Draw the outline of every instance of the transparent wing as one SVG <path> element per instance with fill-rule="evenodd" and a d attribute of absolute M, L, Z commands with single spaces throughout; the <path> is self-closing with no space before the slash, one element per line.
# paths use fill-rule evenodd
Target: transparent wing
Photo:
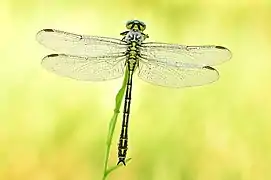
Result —
<path fill-rule="evenodd" d="M 53 29 L 45 29 L 38 32 L 36 36 L 37 41 L 46 47 L 55 51 L 62 53 L 81 56 L 88 56 L 93 57 L 107 55 L 124 55 L 127 47 L 126 43 L 118 39 L 111 38 L 105 37 L 93 36 L 79 35 Z"/>
<path fill-rule="evenodd" d="M 97 58 L 87 57 L 82 57 L 63 54 L 52 54 L 43 58 L 42 62 L 42 66 L 49 71 L 53 72 L 59 75 L 79 80 L 92 81 L 101 81 L 113 79 L 118 78 L 122 76 L 124 72 L 125 61 L 125 57 L 118 57 L 106 56 Z"/>
<path fill-rule="evenodd" d="M 159 62 L 153 63 L 140 61 L 139 66 L 139 77 L 143 80 L 152 84 L 157 85 L 169 87 L 173 87 L 178 88 L 183 87 L 198 86 L 214 82 L 214 81 L 218 80 L 219 76 L 219 74 L 217 70 L 209 66 L 203 66 L 205 67 L 195 65 L 187 64 L 183 66 L 169 66 L 165 63 L 161 63 Z"/>
<path fill-rule="evenodd" d="M 183 63 L 196 64 L 204 66 L 210 66 L 220 64 L 230 59 L 232 55 L 230 51 L 226 48 L 221 46 L 215 46 L 211 45 L 205 46 L 188 46 L 171 44 L 150 42 L 152 43 L 143 43 L 140 49 L 141 57 L 147 60 L 165 62 L 172 65 L 182 65 Z"/>

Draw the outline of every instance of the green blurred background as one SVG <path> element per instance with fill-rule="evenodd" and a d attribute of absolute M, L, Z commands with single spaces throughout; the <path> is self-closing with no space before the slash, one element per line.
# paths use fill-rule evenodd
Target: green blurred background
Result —
<path fill-rule="evenodd" d="M 100 180 L 102 176 L 108 124 L 113 113 L 115 96 L 122 83 L 122 79 L 98 83 L 77 81 L 57 76 L 44 70 L 40 65 L 42 57 L 53 52 L 36 43 L 35 34 L 43 28 L 53 28 L 81 34 L 108 36 L 120 38 L 119 33 L 125 30 L 126 20 L 139 19 L 145 22 L 147 26 L 146 32 L 150 35 L 149 41 L 153 41 L 197 45 L 212 44 L 226 46 L 233 52 L 233 58 L 228 62 L 218 67 L 221 77 L 219 81 L 213 84 L 195 88 L 173 89 L 154 86 L 135 78 L 129 135 L 129 147 L 128 156 L 133 159 L 127 166 L 112 173 L 108 179 L 149 180 L 271 180 L 271 26 L 271 1 L 257 0 L 230 1 L 200 0 L 191 1 L 171 0 L 119 0 L 115 1 L 95 0 L 78 0 L 74 1 L 54 0 L 0 0 L 0 20 L 1 24 L 0 43 L 1 56 L 0 61 L 0 180 Z M 117 144 L 121 119 L 120 115 L 110 155 L 110 166 L 117 162 Z"/>

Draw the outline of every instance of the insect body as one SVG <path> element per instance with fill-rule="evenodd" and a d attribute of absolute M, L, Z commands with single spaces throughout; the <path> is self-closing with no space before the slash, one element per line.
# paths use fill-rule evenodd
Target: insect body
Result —
<path fill-rule="evenodd" d="M 231 53 L 226 47 L 212 45 L 202 46 L 189 46 L 174 44 L 151 42 L 144 42 L 148 35 L 143 33 L 147 26 L 142 22 L 137 20 L 127 21 L 126 27 L 127 31 L 121 33 L 123 39 L 118 39 L 106 37 L 79 35 L 53 29 L 43 29 L 37 33 L 37 40 L 46 47 L 58 52 L 58 54 L 52 54 L 43 58 L 42 62 L 42 66 L 46 69 L 59 75 L 79 80 L 92 81 L 101 81 L 119 78 L 123 75 L 126 69 L 128 72 L 128 80 L 126 86 L 126 90 L 122 125 L 118 148 L 119 163 L 125 164 L 128 146 L 128 128 L 131 100 L 132 82 L 134 73 L 138 68 L 138 76 L 143 80 L 152 84 L 162 86 L 179 88 L 181 87 L 198 86 L 214 82 L 219 78 L 218 71 L 211 66 L 223 63 L 231 58 Z"/>

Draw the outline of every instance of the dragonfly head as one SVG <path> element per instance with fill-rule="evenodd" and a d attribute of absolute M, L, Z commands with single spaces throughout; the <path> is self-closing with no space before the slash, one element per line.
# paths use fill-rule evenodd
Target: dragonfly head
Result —
<path fill-rule="evenodd" d="M 143 21 L 135 20 L 131 20 L 126 23 L 126 28 L 129 30 L 134 30 L 142 32 L 146 29 L 146 27 L 145 23 L 141 22 Z"/>

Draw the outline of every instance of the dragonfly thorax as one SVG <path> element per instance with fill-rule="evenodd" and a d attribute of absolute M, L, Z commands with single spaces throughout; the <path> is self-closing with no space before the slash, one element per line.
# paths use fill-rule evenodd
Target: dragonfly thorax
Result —
<path fill-rule="evenodd" d="M 139 31 L 131 30 L 129 32 L 128 30 L 123 39 L 123 41 L 124 41 L 128 43 L 134 42 L 138 42 L 136 43 L 140 44 L 148 37 L 143 33 Z"/>

